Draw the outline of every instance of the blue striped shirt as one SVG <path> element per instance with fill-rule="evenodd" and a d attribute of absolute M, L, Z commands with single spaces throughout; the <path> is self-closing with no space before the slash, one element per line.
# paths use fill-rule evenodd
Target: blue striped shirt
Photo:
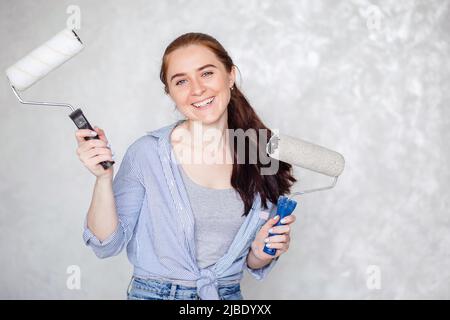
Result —
<path fill-rule="evenodd" d="M 194 230 L 194 218 L 186 190 L 170 140 L 172 130 L 184 120 L 180 120 L 169 125 L 150 132 L 136 140 L 126 151 L 119 169 L 113 180 L 113 188 L 115 203 L 119 221 L 117 229 L 104 241 L 99 241 L 87 226 L 87 219 L 85 220 L 83 237 L 86 245 L 90 246 L 98 258 L 105 258 L 119 254 L 126 245 L 129 260 L 134 266 L 133 276 L 143 278 L 160 279 L 166 281 L 180 280 L 189 282 L 196 286 L 200 299 L 219 299 L 218 284 L 241 281 L 244 268 L 258 280 L 262 280 L 273 267 L 278 259 L 274 259 L 271 263 L 260 269 L 250 269 L 246 263 L 246 258 L 256 234 L 269 217 L 276 215 L 276 205 L 268 201 L 269 209 L 263 210 L 259 193 L 257 193 L 252 208 L 238 231 L 227 252 L 212 266 L 202 269 L 197 266 Z M 263 211 L 270 213 L 264 217 Z"/>

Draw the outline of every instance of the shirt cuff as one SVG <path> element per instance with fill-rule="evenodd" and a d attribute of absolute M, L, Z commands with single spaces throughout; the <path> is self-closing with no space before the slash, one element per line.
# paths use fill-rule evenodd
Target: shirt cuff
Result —
<path fill-rule="evenodd" d="M 106 258 L 115 255 L 120 252 L 121 247 L 124 239 L 124 234 L 122 225 L 119 223 L 115 231 L 109 236 L 105 240 L 101 241 L 95 236 L 87 226 L 87 224 L 85 224 L 83 235 L 83 240 L 86 245 L 91 247 L 97 257 L 102 258 Z"/>
<path fill-rule="evenodd" d="M 83 234 L 83 238 L 86 245 L 89 245 L 99 247 L 105 247 L 118 238 L 118 228 L 108 237 L 105 240 L 101 241 L 94 235 L 88 227 L 85 227 Z"/>
<path fill-rule="evenodd" d="M 273 259 L 270 263 L 263 267 L 258 269 L 253 269 L 248 266 L 246 262 L 245 264 L 246 270 L 257 280 L 261 280 L 265 279 L 268 273 L 273 269 L 277 262 L 279 258 L 278 256 L 277 258 Z"/>

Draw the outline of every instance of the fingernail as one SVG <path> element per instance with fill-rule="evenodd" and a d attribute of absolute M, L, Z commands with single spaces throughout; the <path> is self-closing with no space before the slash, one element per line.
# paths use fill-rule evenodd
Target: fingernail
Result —
<path fill-rule="evenodd" d="M 270 230 L 267 232 L 272 233 L 273 233 L 273 228 L 270 228 L 272 229 L 268 229 Z"/>
<path fill-rule="evenodd" d="M 277 220 L 279 217 L 279 215 L 276 215 L 273 219 L 273 220 Z"/>
<path fill-rule="evenodd" d="M 271 246 L 271 244 L 269 243 L 265 245 L 267 246 L 266 247 L 270 248 Z"/>
<path fill-rule="evenodd" d="M 263 242 L 268 243 L 270 239 L 268 238 L 267 238 L 263 240 L 265 241 Z"/>
<path fill-rule="evenodd" d="M 91 136 L 96 136 L 97 134 L 97 132 L 93 131 L 90 132 Z"/>
<path fill-rule="evenodd" d="M 282 220 L 281 218 L 281 223 L 285 223 L 286 221 L 286 219 L 284 217 Z"/>

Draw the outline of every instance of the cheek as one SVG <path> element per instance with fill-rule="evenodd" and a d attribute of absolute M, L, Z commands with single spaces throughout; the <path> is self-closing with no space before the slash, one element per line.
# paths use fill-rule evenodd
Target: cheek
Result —
<path fill-rule="evenodd" d="M 177 92 L 171 96 L 171 97 L 173 101 L 177 106 L 178 107 L 183 107 L 189 100 L 188 101 L 189 95 L 188 96 L 187 92 L 183 92 L 183 90 L 177 90 Z"/>
<path fill-rule="evenodd" d="M 226 95 L 230 96 L 231 93 L 230 90 L 229 84 L 227 79 L 221 79 L 217 86 L 219 90 L 225 94 Z"/>
<path fill-rule="evenodd" d="M 223 106 L 225 109 L 228 105 L 230 101 L 231 97 L 231 92 L 230 94 L 229 89 L 225 89 L 225 92 L 223 94 Z"/>
<path fill-rule="evenodd" d="M 177 107 L 178 111 L 184 115 L 185 116 L 189 116 L 193 111 L 192 106 L 189 105 L 185 103 L 180 103 L 182 104 L 178 104 Z"/>

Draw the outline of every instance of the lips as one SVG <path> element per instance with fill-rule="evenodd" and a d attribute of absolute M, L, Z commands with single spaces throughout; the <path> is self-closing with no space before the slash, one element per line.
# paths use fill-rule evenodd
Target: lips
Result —
<path fill-rule="evenodd" d="M 193 106 L 198 109 L 204 108 L 212 104 L 215 99 L 215 96 L 208 98 L 198 102 L 190 104 Z"/>

